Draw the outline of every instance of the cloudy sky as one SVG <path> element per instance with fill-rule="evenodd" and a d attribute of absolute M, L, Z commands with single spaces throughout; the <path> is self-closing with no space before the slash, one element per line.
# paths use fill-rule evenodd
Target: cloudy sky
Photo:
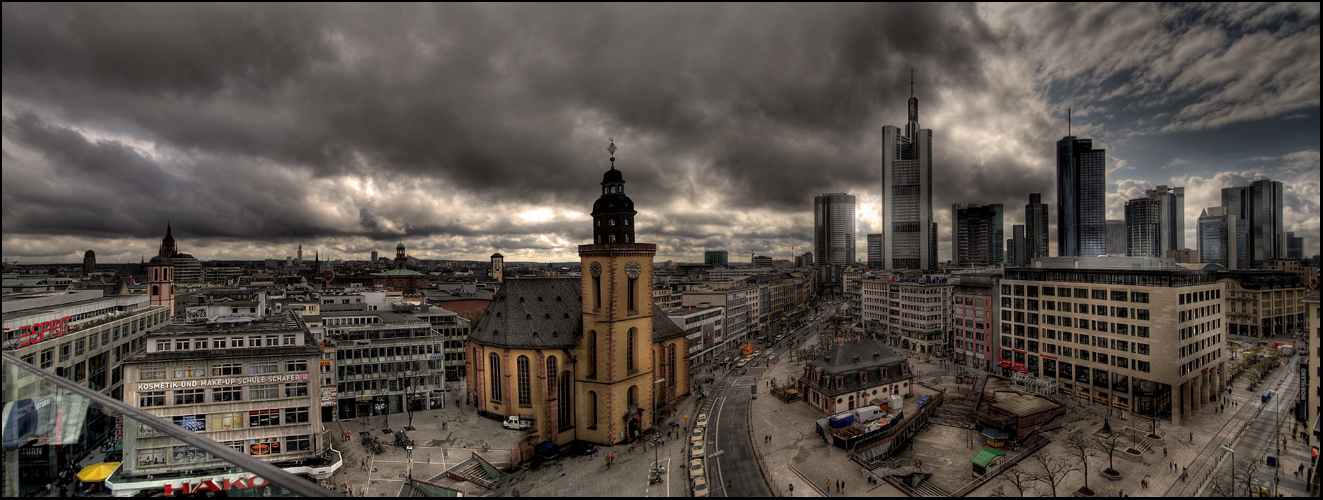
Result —
<path fill-rule="evenodd" d="M 403 241 L 416 258 L 481 260 L 498 250 L 510 261 L 577 261 L 577 245 L 591 241 L 590 210 L 607 164 L 607 137 L 616 138 L 618 167 L 638 208 L 638 241 L 658 243 L 658 260 L 701 261 L 703 249 L 729 249 L 732 261 L 747 261 L 749 251 L 781 258 L 811 250 L 813 196 L 842 190 L 858 196 L 858 258 L 865 259 L 865 233 L 880 232 L 880 127 L 903 124 L 913 69 L 921 125 L 933 130 L 935 218 L 940 227 L 939 259 L 949 259 L 951 203 L 1004 203 L 1008 235 L 1031 191 L 1055 201 L 1054 143 L 1067 133 L 1066 110 L 1073 107 L 1073 133 L 1108 150 L 1109 218 L 1121 219 L 1124 201 L 1160 184 L 1186 187 L 1186 244 L 1195 246 L 1195 220 L 1202 208 L 1220 204 L 1220 189 L 1267 177 L 1286 183 L 1285 228 L 1305 237 L 1306 255 L 1318 254 L 1320 195 L 1320 5 L 904 5 L 723 5 L 82 5 L 5 3 L 3 7 L 3 255 L 12 262 L 80 262 L 84 250 L 95 249 L 99 262 L 132 262 L 155 254 L 168 220 L 181 249 L 203 260 L 284 258 L 301 245 L 326 257 L 359 259 Z"/>

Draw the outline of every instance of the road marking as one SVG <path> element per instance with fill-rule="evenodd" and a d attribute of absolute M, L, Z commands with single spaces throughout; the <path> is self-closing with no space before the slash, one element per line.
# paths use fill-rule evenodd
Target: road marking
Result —
<path fill-rule="evenodd" d="M 722 479 L 721 464 L 721 460 L 714 460 L 716 467 L 718 483 L 722 488 L 723 496 L 727 493 L 725 489 L 725 484 Z M 719 408 L 716 408 L 715 414 L 717 419 L 719 420 L 721 416 L 721 408 L 724 408 L 725 398 L 724 395 L 720 400 Z M 719 425 L 713 425 L 713 445 L 715 446 L 719 437 Z"/>

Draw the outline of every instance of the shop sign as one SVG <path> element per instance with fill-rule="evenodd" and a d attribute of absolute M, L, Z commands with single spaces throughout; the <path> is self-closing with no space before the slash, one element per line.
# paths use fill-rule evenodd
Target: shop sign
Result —
<path fill-rule="evenodd" d="M 287 375 L 277 375 L 219 379 L 164 382 L 138 383 L 137 390 L 142 391 L 162 389 L 170 389 L 248 384 L 260 384 L 265 383 L 306 380 L 306 374 L 291 374 Z"/>
<path fill-rule="evenodd" d="M 23 332 L 19 335 L 18 342 L 18 347 L 36 344 L 45 340 L 53 339 L 65 335 L 69 333 L 69 322 L 73 316 L 66 316 L 66 317 L 54 320 L 42 322 L 20 327 L 16 330 Z M 10 328 L 4 328 L 3 331 L 8 332 Z"/>
<path fill-rule="evenodd" d="M 323 387 L 321 390 L 321 407 L 332 407 L 337 405 L 338 395 L 337 387 Z"/>
<path fill-rule="evenodd" d="M 203 479 L 195 485 L 190 481 L 179 483 L 165 483 L 164 488 L 164 496 L 172 496 L 177 492 L 184 494 L 190 494 L 211 491 L 217 492 L 235 489 L 257 488 L 269 485 L 269 481 L 258 476 L 251 476 L 246 478 L 242 477 L 233 479 L 229 478 L 222 479 L 218 478 Z"/>

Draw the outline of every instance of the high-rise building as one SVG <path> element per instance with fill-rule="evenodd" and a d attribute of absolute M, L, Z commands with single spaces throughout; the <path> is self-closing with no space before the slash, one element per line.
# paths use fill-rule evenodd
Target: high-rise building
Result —
<path fill-rule="evenodd" d="M 1166 251 L 1165 257 L 1173 260 L 1177 263 L 1181 263 L 1196 264 L 1200 263 L 1200 259 L 1198 250 L 1192 249 L 1175 249 Z"/>
<path fill-rule="evenodd" d="M 876 269 L 883 269 L 882 259 L 883 253 L 882 248 L 883 238 L 883 234 L 879 233 L 867 234 L 867 264 L 869 268 Z"/>
<path fill-rule="evenodd" d="M 1211 207 L 1203 210 L 1197 222 L 1197 249 L 1202 263 L 1217 263 L 1229 270 L 1248 269 L 1248 228 L 1237 216 L 1230 214 L 1225 207 Z"/>
<path fill-rule="evenodd" d="M 1164 254 L 1159 252 L 1160 246 L 1159 230 L 1161 214 L 1161 203 L 1155 199 L 1146 197 L 1129 200 L 1125 206 L 1125 219 L 1127 250 L 1126 255 L 1130 257 L 1160 257 Z"/>
<path fill-rule="evenodd" d="M 96 258 L 93 250 L 87 250 L 84 255 L 83 270 L 83 276 L 89 276 L 96 270 Z"/>
<path fill-rule="evenodd" d="M 1222 189 L 1222 206 L 1227 209 L 1228 214 L 1235 215 L 1246 223 L 1248 234 L 1248 258 L 1252 268 L 1265 268 L 1271 259 L 1280 258 L 1285 255 L 1285 246 L 1283 226 L 1283 187 L 1281 182 L 1266 180 L 1253 181 L 1250 186 L 1226 188 Z"/>
<path fill-rule="evenodd" d="M 1286 246 L 1286 258 L 1291 259 L 1303 259 L 1303 237 L 1297 237 L 1294 232 L 1285 232 Z"/>
<path fill-rule="evenodd" d="M 952 249 L 953 255 L 952 264 L 956 266 L 992 266 L 1002 263 L 1004 257 L 1003 240 L 1005 239 L 1003 221 L 1003 205 L 999 204 L 982 205 L 962 204 L 952 204 L 952 218 L 954 226 L 952 232 Z"/>
<path fill-rule="evenodd" d="M 766 256 L 754 256 L 751 260 L 751 268 L 758 269 L 767 269 L 772 268 L 772 264 L 773 258 Z"/>
<path fill-rule="evenodd" d="M 1160 207 L 1159 231 L 1160 255 L 1164 255 L 1170 250 L 1185 249 L 1184 202 L 1184 188 L 1161 185 L 1154 189 L 1146 190 L 1145 196 L 1159 201 Z"/>
<path fill-rule="evenodd" d="M 1007 240 L 1007 256 L 1006 263 L 1008 267 L 1021 267 L 1029 265 L 1031 257 L 1031 246 L 1026 236 L 1026 225 L 1013 225 L 1012 238 Z"/>
<path fill-rule="evenodd" d="M 718 267 L 728 267 L 728 251 L 724 250 L 708 250 L 704 252 L 704 264 L 709 266 Z"/>
<path fill-rule="evenodd" d="M 1040 193 L 1031 193 L 1029 202 L 1025 207 L 1025 242 L 1026 246 L 1025 257 L 1030 258 L 1049 257 L 1049 233 L 1048 220 L 1049 212 L 1048 205 L 1042 202 Z M 1028 265 L 1026 260 L 1023 265 Z"/>
<path fill-rule="evenodd" d="M 1057 142 L 1058 256 L 1098 256 L 1106 253 L 1106 229 L 1105 220 L 1106 208 L 1105 149 L 1093 149 L 1091 139 L 1079 139 L 1068 135 Z"/>
<path fill-rule="evenodd" d="M 936 230 L 932 212 L 932 129 L 920 129 L 918 119 L 918 101 L 911 88 L 911 96 L 908 102 L 908 122 L 903 130 L 890 124 L 882 128 L 882 208 L 881 219 L 883 223 L 883 267 L 889 269 L 935 269 L 937 262 Z"/>
<path fill-rule="evenodd" d="M 378 251 L 374 250 L 371 253 L 371 262 L 374 266 L 377 262 L 379 257 Z"/>
<path fill-rule="evenodd" d="M 1125 220 L 1105 220 L 1106 234 L 1106 240 L 1105 247 L 1107 255 L 1120 256 L 1124 256 L 1126 252 L 1126 243 Z"/>
<path fill-rule="evenodd" d="M 815 233 L 814 250 L 819 265 L 849 265 L 855 262 L 855 196 L 844 193 L 827 193 L 814 198 Z"/>

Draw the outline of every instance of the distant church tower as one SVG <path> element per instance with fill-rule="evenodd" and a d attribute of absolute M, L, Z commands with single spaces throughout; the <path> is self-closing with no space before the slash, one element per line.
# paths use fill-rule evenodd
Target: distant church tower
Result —
<path fill-rule="evenodd" d="M 407 259 L 405 247 L 402 241 L 397 245 L 396 251 L 395 264 L 395 269 L 406 269 L 407 263 Z"/>
<path fill-rule="evenodd" d="M 602 193 L 593 208 L 594 244 L 580 245 L 583 295 L 583 324 L 585 340 L 576 356 L 581 362 L 577 364 L 579 398 L 594 415 L 589 417 L 593 422 L 580 432 L 580 437 L 596 442 L 612 443 L 635 437 L 652 426 L 651 415 L 645 415 L 643 409 L 651 408 L 655 400 L 652 347 L 653 321 L 651 286 L 656 244 L 634 243 L 633 216 L 637 213 L 623 189 L 624 181 L 621 172 L 613 167 L 615 158 L 611 157 L 612 167 L 603 175 Z M 607 149 L 613 155 L 616 149 L 613 141 Z"/>
<path fill-rule="evenodd" d="M 83 268 L 83 276 L 89 276 L 96 271 L 96 258 L 93 250 L 87 250 L 84 257 Z"/>
<path fill-rule="evenodd" d="M 167 224 L 167 234 L 163 239 L 157 256 L 150 260 L 147 265 L 148 279 L 147 286 L 149 294 L 149 306 L 165 306 L 169 308 L 169 316 L 174 317 L 174 297 L 175 291 L 172 256 L 178 254 L 169 224 Z"/>
<path fill-rule="evenodd" d="M 498 252 L 491 255 L 491 277 L 498 282 L 503 282 L 503 255 Z"/>

